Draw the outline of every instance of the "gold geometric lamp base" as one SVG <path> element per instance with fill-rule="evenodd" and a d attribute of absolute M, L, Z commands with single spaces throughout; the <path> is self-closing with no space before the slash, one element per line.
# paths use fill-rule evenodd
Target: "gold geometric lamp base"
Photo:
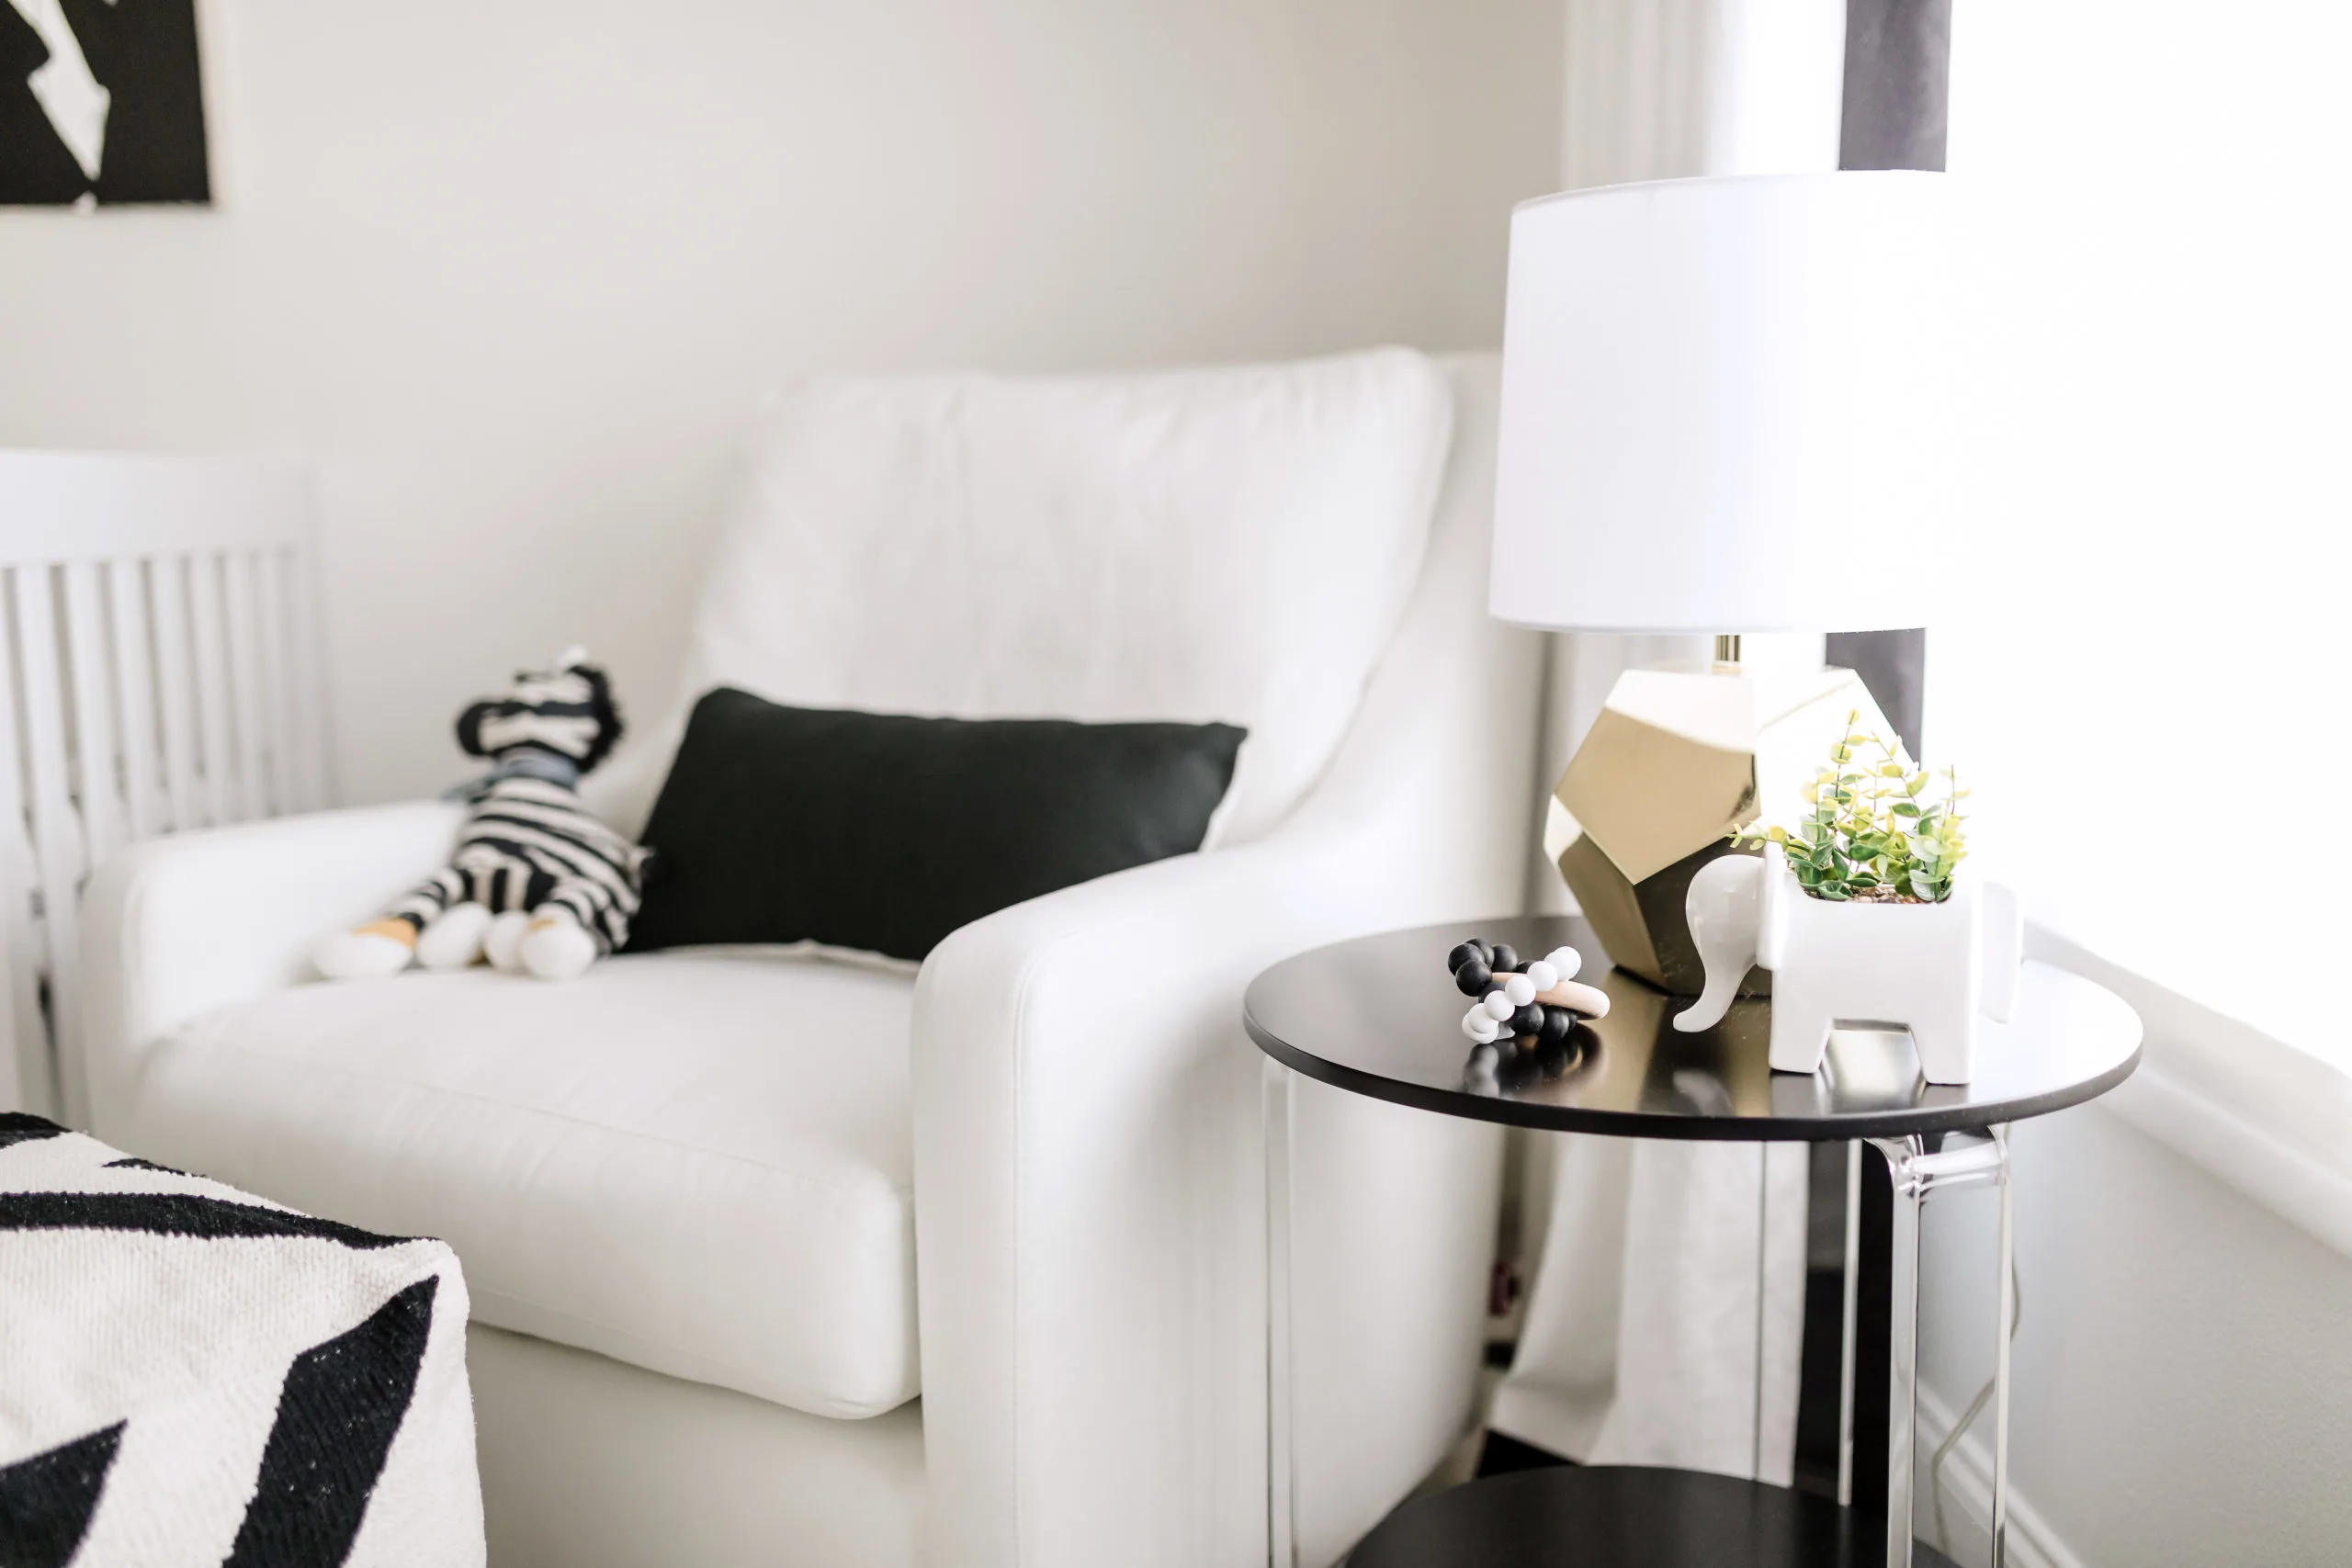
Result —
<path fill-rule="evenodd" d="M 1857 674 L 1832 669 L 1794 676 L 1716 668 L 1627 670 L 1559 781 L 1547 808 L 1544 847 L 1614 964 L 1674 995 L 1698 995 L 1705 976 L 1683 909 L 1690 882 L 1702 865 L 1724 853 L 1742 853 L 1726 841 L 1730 833 L 1759 819 L 1792 823 L 1803 807 L 1800 792 L 1829 749 L 1851 727 L 1888 736 L 1894 732 Z M 1769 975 L 1752 968 L 1741 989 L 1750 995 L 1768 992 Z"/>

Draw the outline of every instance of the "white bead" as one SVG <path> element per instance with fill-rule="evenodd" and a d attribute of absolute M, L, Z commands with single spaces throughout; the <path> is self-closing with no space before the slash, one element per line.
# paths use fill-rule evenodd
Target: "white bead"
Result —
<path fill-rule="evenodd" d="M 1507 990 L 1491 993 L 1485 997 L 1481 1004 L 1487 1015 L 1497 1021 L 1507 1020 L 1516 1010 L 1516 1005 L 1510 1000 Z"/>
<path fill-rule="evenodd" d="M 1480 1007 L 1474 1007 L 1464 1016 L 1462 1024 L 1464 1033 L 1479 1043 L 1491 1043 L 1499 1034 L 1499 1026 Z"/>
<path fill-rule="evenodd" d="M 1527 1005 L 1534 999 L 1537 988 L 1529 977 L 1523 974 L 1514 974 L 1506 977 L 1502 994 L 1514 1009 Z"/>
<path fill-rule="evenodd" d="M 1539 960 L 1529 964 L 1525 972 L 1527 979 L 1535 992 L 1547 991 L 1559 982 L 1560 976 L 1555 967 L 1547 961 Z"/>
<path fill-rule="evenodd" d="M 1553 966 L 1560 980 L 1571 979 L 1581 970 L 1581 953 L 1572 947 L 1563 946 L 1547 954 L 1544 961 Z"/>

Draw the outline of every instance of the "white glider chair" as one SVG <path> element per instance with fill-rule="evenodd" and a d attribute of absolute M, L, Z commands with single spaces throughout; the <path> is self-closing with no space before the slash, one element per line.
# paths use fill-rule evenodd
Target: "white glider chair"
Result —
<path fill-rule="evenodd" d="M 314 984 L 304 957 L 320 934 L 366 916 L 448 852 L 457 808 L 425 802 L 312 815 L 138 845 L 96 878 L 85 905 L 88 1077 L 97 1133 L 136 1152 L 374 1230 L 445 1237 L 464 1265 L 492 1564 L 936 1564 L 940 1568 L 1235 1568 L 1265 1562 L 1267 1491 L 1261 1066 L 1238 1022 L 1250 976 L 1295 951 L 1380 928 L 1515 909 L 1532 813 L 1538 644 L 1485 616 L 1497 367 L 1391 350 L 1286 366 L 1063 380 L 916 378 L 804 388 L 770 418 L 708 579 L 691 669 L 786 702 L 924 713 L 1235 720 L 1251 731 L 1207 848 L 1011 907 L 954 933 L 913 976 L 781 948 L 623 953 L 569 983 L 477 972 Z M 1302 1560 L 1327 1564 L 1430 1472 L 1470 1421 L 1500 1155 L 1494 1133 L 1306 1087 L 1297 1109 L 1295 1303 Z M 646 742 L 616 819 L 641 814 L 675 722 L 639 712 Z"/>

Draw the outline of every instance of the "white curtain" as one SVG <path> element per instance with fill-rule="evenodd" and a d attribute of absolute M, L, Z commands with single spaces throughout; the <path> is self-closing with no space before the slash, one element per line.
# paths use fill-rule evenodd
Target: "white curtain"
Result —
<path fill-rule="evenodd" d="M 1528 1231 L 1544 1235 L 1513 1366 L 1498 1390 L 1490 1425 L 1506 1435 L 1586 1462 L 1668 1464 L 1789 1483 L 1793 1450 L 1804 1280 L 1806 1161 L 1804 1145 L 1683 1144 L 1570 1136 L 1542 1139 L 1527 1150 Z M 1837 168 L 1845 27 L 1844 0 L 1566 0 L 1562 164 L 1566 187 L 1649 178 Z M 1544 761 L 1547 787 L 1574 750 L 1619 671 L 1632 665 L 1708 656 L 1699 638 L 1555 637 Z M 1749 638 L 1750 662 L 1822 660 L 1820 638 Z M 1545 864 L 1535 870 L 1535 907 L 1566 908 L 1566 891 Z"/>

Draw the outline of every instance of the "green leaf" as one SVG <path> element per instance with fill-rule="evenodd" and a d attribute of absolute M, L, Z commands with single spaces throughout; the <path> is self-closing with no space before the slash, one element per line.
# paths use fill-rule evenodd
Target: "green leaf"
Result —
<path fill-rule="evenodd" d="M 1905 801 L 1897 803 L 1891 809 L 1895 816 L 1917 818 L 1922 815 L 1921 807 L 1910 802 Z"/>

